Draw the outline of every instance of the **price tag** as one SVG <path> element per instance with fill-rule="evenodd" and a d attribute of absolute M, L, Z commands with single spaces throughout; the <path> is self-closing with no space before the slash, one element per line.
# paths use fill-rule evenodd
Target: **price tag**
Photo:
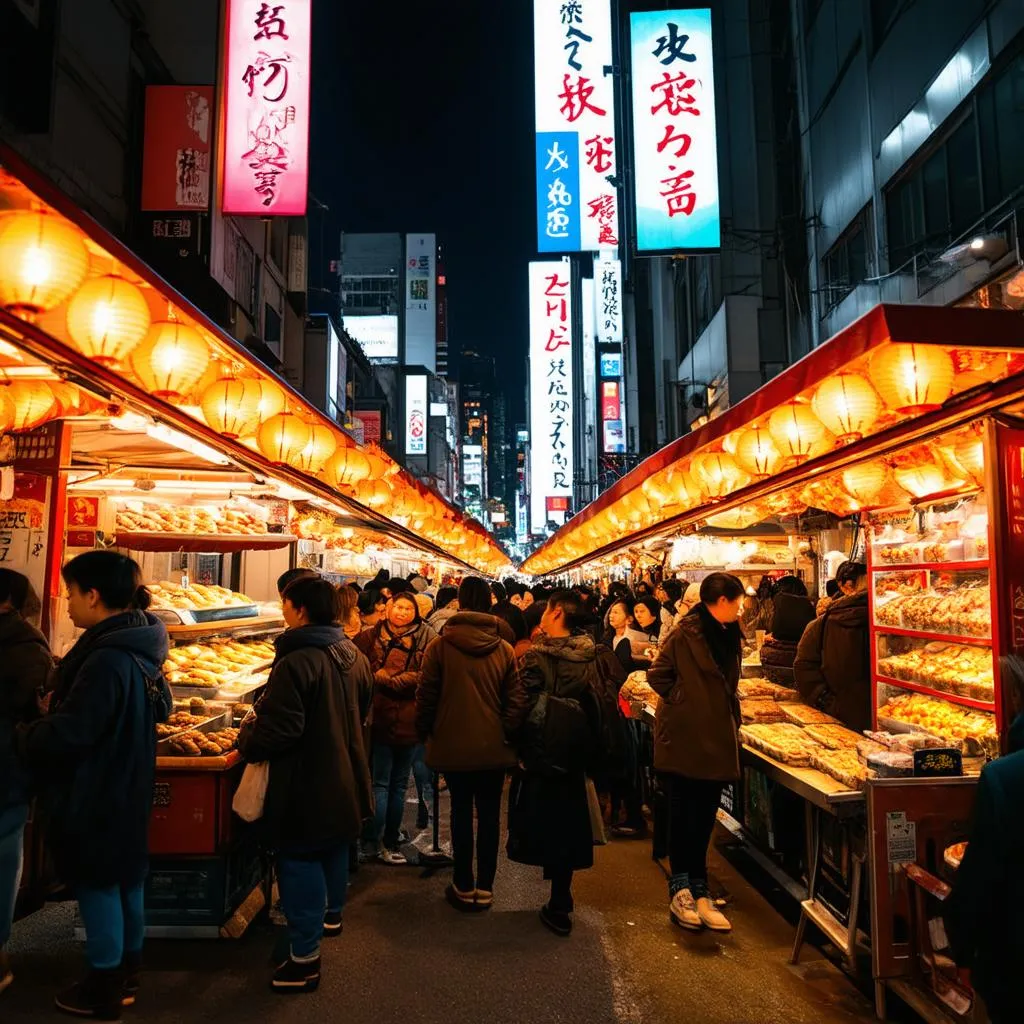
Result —
<path fill-rule="evenodd" d="M 183 573 L 181 577 L 181 584 L 180 584 L 183 589 L 187 589 L 190 584 L 190 578 L 187 573 Z"/>
<path fill-rule="evenodd" d="M 952 748 L 931 748 L 914 751 L 914 776 L 937 777 L 959 776 L 963 775 L 962 755 L 960 751 Z"/>
<path fill-rule="evenodd" d="M 907 821 L 906 812 L 896 812 L 888 812 L 886 825 L 887 829 L 887 839 L 888 861 L 890 865 L 916 862 L 917 856 L 916 822 Z"/>

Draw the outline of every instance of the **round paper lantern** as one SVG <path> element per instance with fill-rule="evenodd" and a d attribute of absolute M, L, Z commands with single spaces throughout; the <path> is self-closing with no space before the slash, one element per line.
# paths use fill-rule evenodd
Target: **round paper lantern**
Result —
<path fill-rule="evenodd" d="M 882 492 L 891 478 L 888 468 L 881 462 L 873 462 L 851 467 L 843 472 L 841 478 L 843 488 L 862 508 L 871 505 Z"/>
<path fill-rule="evenodd" d="M 369 477 L 371 468 L 369 462 L 364 453 L 354 446 L 340 445 L 334 453 L 325 463 L 323 470 L 325 477 L 332 486 L 339 487 L 345 486 L 350 487 Z"/>
<path fill-rule="evenodd" d="M 268 380 L 225 376 L 208 387 L 200 398 L 200 406 L 207 425 L 227 438 L 236 439 L 255 434 L 261 424 L 283 411 L 285 403 L 284 393 L 279 387 Z"/>
<path fill-rule="evenodd" d="M 328 426 L 320 423 L 311 424 L 311 434 L 310 439 L 293 463 L 294 467 L 300 470 L 314 475 L 319 472 L 327 461 L 336 451 L 339 441 L 338 434 Z"/>
<path fill-rule="evenodd" d="M 906 343 L 891 343 L 876 351 L 870 358 L 869 366 L 871 379 L 885 404 L 893 411 L 909 415 L 916 415 L 939 408 L 952 395 L 955 369 L 952 357 L 943 349 L 935 346 Z"/>
<path fill-rule="evenodd" d="M 866 378 L 856 373 L 839 373 L 828 378 L 819 386 L 812 399 L 812 410 L 824 427 L 835 435 L 839 444 L 860 440 L 874 425 L 882 411 L 882 402 L 874 388 Z"/>
<path fill-rule="evenodd" d="M 210 348 L 202 336 L 192 327 L 176 321 L 157 321 L 152 324 L 145 338 L 130 354 L 131 370 L 147 390 L 155 397 L 165 399 L 180 399 L 189 393 L 204 374 L 210 358 Z"/>
<path fill-rule="evenodd" d="M 54 393 L 45 381 L 29 379 L 16 379 L 4 388 L 4 392 L 12 407 L 11 430 L 28 430 L 60 416 L 60 407 Z"/>
<path fill-rule="evenodd" d="M 789 464 L 800 464 L 808 459 L 815 444 L 821 440 L 826 430 L 808 405 L 795 401 L 791 401 L 782 405 L 771 414 L 768 423 L 768 430 L 783 459 Z"/>
<path fill-rule="evenodd" d="M 955 490 L 964 484 L 964 479 L 952 479 L 943 468 L 933 461 L 922 461 L 912 465 L 896 466 L 893 475 L 898 486 L 917 499 L 921 499 Z"/>
<path fill-rule="evenodd" d="M 13 402 L 9 396 L 7 387 L 0 387 L 0 432 L 12 429 L 15 419 L 15 410 Z"/>
<path fill-rule="evenodd" d="M 978 486 L 984 486 L 985 480 L 984 445 L 982 439 L 973 434 L 961 438 L 952 445 L 940 448 L 939 452 L 944 462 L 955 476 L 971 481 Z"/>
<path fill-rule="evenodd" d="M 57 406 L 55 418 L 66 418 L 79 413 L 83 405 L 83 394 L 78 387 L 63 380 L 51 380 L 46 383 L 56 399 Z"/>
<path fill-rule="evenodd" d="M 370 508 L 381 509 L 390 504 L 392 500 L 392 492 L 390 486 L 381 478 L 369 478 L 357 483 L 355 490 L 355 497 L 358 502 Z"/>
<path fill-rule="evenodd" d="M 75 294 L 68 305 L 66 319 L 67 330 L 73 344 L 81 354 L 103 366 L 117 366 L 145 338 L 151 322 L 149 307 L 143 294 L 136 286 L 116 275 L 107 275 L 87 281 Z"/>
<path fill-rule="evenodd" d="M 0 306 L 22 317 L 31 317 L 54 308 L 70 296 L 84 280 L 89 268 L 89 255 L 80 232 L 64 218 L 42 211 L 19 210 L 7 213 L 0 221 Z"/>
<path fill-rule="evenodd" d="M 770 434 L 764 427 L 756 426 L 740 433 L 737 439 L 735 454 L 736 461 L 742 469 L 756 477 L 765 477 L 773 475 L 781 467 L 782 457 Z"/>
<path fill-rule="evenodd" d="M 261 425 L 258 435 L 260 451 L 271 461 L 277 464 L 290 465 L 299 457 L 312 438 L 312 427 L 293 412 L 285 411 L 272 417 Z"/>
<path fill-rule="evenodd" d="M 708 499 L 717 500 L 725 497 L 749 483 L 749 476 L 738 466 L 735 458 L 727 453 L 701 453 L 692 457 L 691 468 L 695 477 Z"/>

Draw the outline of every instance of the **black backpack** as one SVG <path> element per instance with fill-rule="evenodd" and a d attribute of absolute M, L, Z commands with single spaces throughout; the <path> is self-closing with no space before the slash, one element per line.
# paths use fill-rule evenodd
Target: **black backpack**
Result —
<path fill-rule="evenodd" d="M 627 677 L 627 673 L 612 649 L 608 645 L 601 643 L 597 645 L 596 670 L 592 684 L 597 721 L 597 739 L 591 773 L 607 779 L 621 778 L 626 772 L 628 744 L 626 733 L 626 722 L 619 710 L 619 692 Z"/>
<path fill-rule="evenodd" d="M 544 678 L 545 688 L 528 716 L 520 747 L 520 760 L 527 771 L 548 775 L 560 775 L 589 770 L 593 759 L 596 745 L 595 723 L 589 689 L 580 694 L 580 699 L 555 695 L 555 671 L 549 656 L 536 651 L 535 656 Z"/>

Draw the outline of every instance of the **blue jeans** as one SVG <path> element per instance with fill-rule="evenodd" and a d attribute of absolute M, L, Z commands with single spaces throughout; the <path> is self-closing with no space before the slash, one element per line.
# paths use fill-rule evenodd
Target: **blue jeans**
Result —
<path fill-rule="evenodd" d="M 28 805 L 18 804 L 0 810 L 0 950 L 6 943 L 10 937 L 18 890 L 22 873 L 24 832 L 28 813 Z"/>
<path fill-rule="evenodd" d="M 277 878 L 282 907 L 287 919 L 292 959 L 301 961 L 313 959 L 319 955 L 325 912 L 340 913 L 345 907 L 349 877 L 350 848 L 347 843 L 324 850 L 294 857 L 282 852 L 277 857 Z"/>
<path fill-rule="evenodd" d="M 412 770 L 418 794 L 418 823 L 427 823 L 433 812 L 433 771 L 425 764 L 425 746 L 421 744 L 414 748 Z"/>
<path fill-rule="evenodd" d="M 120 967 L 126 954 L 140 954 L 143 948 L 145 932 L 144 899 L 144 883 L 133 887 L 117 886 L 102 889 L 77 886 L 76 891 L 80 912 L 86 932 L 86 956 L 91 967 L 96 970 L 112 970 Z"/>
<path fill-rule="evenodd" d="M 372 754 L 372 767 L 375 804 L 376 839 L 387 849 L 395 849 L 398 845 L 398 836 L 404 813 L 404 806 L 415 746 L 394 746 L 375 743 Z"/>

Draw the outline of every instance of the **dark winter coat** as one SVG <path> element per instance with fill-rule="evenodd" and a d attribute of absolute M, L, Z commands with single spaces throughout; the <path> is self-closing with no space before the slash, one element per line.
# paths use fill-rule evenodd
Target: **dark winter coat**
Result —
<path fill-rule="evenodd" d="M 363 822 L 373 814 L 372 788 L 363 735 L 366 699 L 372 685 L 369 663 L 337 626 L 306 626 L 287 631 L 276 640 L 277 655 L 265 690 L 255 707 L 255 715 L 243 724 L 237 742 L 247 763 L 269 762 L 269 781 L 261 827 L 270 846 L 278 850 L 318 850 L 349 843 L 358 838 Z"/>
<path fill-rule="evenodd" d="M 49 844 L 59 876 L 68 884 L 94 887 L 141 884 L 147 872 L 149 820 L 153 801 L 156 746 L 155 725 L 170 716 L 171 696 L 161 672 L 169 648 L 166 627 L 152 615 L 135 611 L 115 615 L 85 631 L 60 665 L 48 715 L 19 729 L 19 746 L 33 776 L 41 781 Z"/>
<path fill-rule="evenodd" d="M 26 724 L 38 718 L 37 692 L 45 688 L 53 668 L 53 660 L 45 637 L 16 611 L 0 614 L 0 810 L 10 805 L 26 803 L 29 796 L 29 777 L 16 752 L 16 729 L 19 724 Z"/>
<path fill-rule="evenodd" d="M 509 796 L 509 817 L 508 856 L 512 861 L 553 869 L 582 870 L 593 866 L 593 836 L 587 799 L 585 773 L 577 772 L 554 776 L 518 770 L 513 775 Z M 563 638 L 539 636 L 519 666 L 531 708 L 546 689 L 555 696 L 585 700 L 596 678 L 596 647 L 589 633 Z"/>
<path fill-rule="evenodd" d="M 436 635 L 432 628 L 421 622 L 400 635 L 393 633 L 386 619 L 357 636 L 353 642 L 368 657 L 374 680 L 372 739 L 375 744 L 394 746 L 413 746 L 417 744 L 415 697 L 421 677 L 422 660 L 428 645 Z"/>
<path fill-rule="evenodd" d="M 1018 973 L 1024 961 L 1024 917 L 1019 910 L 1024 903 L 1024 878 L 1020 869 L 1024 859 L 1024 818 L 1019 811 L 1024 802 L 1024 716 L 1018 716 L 1010 730 L 1011 753 L 985 766 L 977 790 L 973 821 L 968 847 L 956 876 L 944 916 L 957 965 L 972 970 L 972 983 L 985 1001 L 994 1024 L 1024 1020 L 1024 995 Z"/>
<path fill-rule="evenodd" d="M 517 762 L 514 744 L 527 710 L 527 699 L 512 647 L 500 636 L 501 621 L 491 614 L 461 612 L 449 620 L 443 634 L 429 644 L 423 661 L 421 681 L 416 694 L 416 724 L 420 739 L 426 743 L 426 764 L 437 771 L 473 771 L 513 767 Z"/>
<path fill-rule="evenodd" d="M 725 630 L 699 604 L 679 623 L 647 673 L 648 682 L 661 698 L 655 725 L 654 763 L 656 770 L 695 779 L 732 782 L 740 775 L 738 728 L 740 717 L 736 693 L 741 667 L 738 626 Z M 707 637 L 709 629 L 723 629 L 723 638 L 713 637 L 716 642 L 734 637 L 723 671 Z"/>
<path fill-rule="evenodd" d="M 771 629 L 771 639 L 766 639 L 759 653 L 764 677 L 773 682 L 790 687 L 794 686 L 793 664 L 796 658 L 798 645 L 805 629 L 815 618 L 815 608 L 808 598 L 797 595 L 782 593 L 774 599 L 775 608 Z"/>
<path fill-rule="evenodd" d="M 868 615 L 868 593 L 864 591 L 833 602 L 824 614 L 807 627 L 799 644 L 793 668 L 796 686 L 805 702 L 833 716 L 855 732 L 870 729 L 872 724 Z"/>

